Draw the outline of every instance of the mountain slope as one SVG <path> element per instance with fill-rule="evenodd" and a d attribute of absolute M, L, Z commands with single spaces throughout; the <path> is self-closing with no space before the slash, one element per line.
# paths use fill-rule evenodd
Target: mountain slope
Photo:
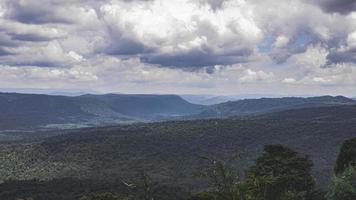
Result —
<path fill-rule="evenodd" d="M 4 93 L 0 95 L 0 129 L 12 129 L 31 128 L 29 127 L 44 125 L 52 123 L 69 123 L 67 122 L 75 123 L 79 121 L 83 121 L 88 120 L 93 117 L 90 113 L 84 112 L 71 98 L 67 97 L 57 96 L 40 95 L 24 94 Z"/>
<path fill-rule="evenodd" d="M 8 93 L 0 93 L 0 130 L 13 130 L 47 128 L 67 128 L 97 125 L 105 125 L 123 123 L 145 121 L 143 122 L 172 119 L 194 119 L 238 116 L 242 115 L 257 114 L 300 108 L 355 104 L 355 101 L 341 96 L 333 97 L 329 96 L 306 98 L 273 98 L 249 99 L 229 102 L 208 106 L 193 104 L 176 95 L 137 95 L 117 94 L 95 95 L 85 95 L 72 97 L 60 96 Z"/>
<path fill-rule="evenodd" d="M 200 105 L 192 104 L 188 102 L 179 96 L 175 95 L 143 95 L 111 94 L 107 94 L 105 95 L 88 95 L 82 96 L 82 98 L 93 99 L 99 100 L 106 103 L 111 109 L 117 112 L 130 116 L 141 117 L 141 118 L 150 119 L 157 117 L 177 116 L 186 115 L 193 113 L 196 113 L 204 109 L 205 107 Z"/>
<path fill-rule="evenodd" d="M 226 117 L 243 115 L 256 114 L 266 113 L 286 110 L 303 108 L 316 107 L 332 106 L 339 105 L 351 105 L 356 104 L 356 101 L 342 96 L 322 96 L 318 97 L 311 97 L 307 98 L 295 97 L 273 98 L 247 99 L 235 101 L 231 101 L 224 103 L 213 105 L 208 109 L 197 115 L 192 116 L 192 118 L 207 118 Z"/>
<path fill-rule="evenodd" d="M 239 99 L 239 97 L 231 96 L 222 96 L 204 95 L 180 95 L 181 97 L 189 102 L 196 104 L 205 105 L 212 105 L 235 100 Z"/>
<path fill-rule="evenodd" d="M 200 166 L 199 155 L 206 155 L 226 158 L 238 152 L 246 152 L 243 160 L 238 163 L 242 168 L 246 168 L 261 152 L 264 145 L 271 144 L 283 144 L 310 156 L 314 163 L 314 168 L 313 172 L 317 179 L 318 184 L 326 187 L 330 181 L 337 153 L 343 141 L 356 135 L 356 106 L 335 106 L 331 107 L 307 108 L 286 111 L 245 118 L 215 119 L 187 121 L 163 122 L 96 128 L 87 128 L 73 131 L 69 134 L 52 137 L 36 143 L 12 144 L 6 144 L 0 145 L 0 162 L 2 166 L 0 170 L 0 180 L 13 179 L 29 179 L 36 178 L 45 179 L 69 177 L 109 180 L 118 178 L 122 180 L 133 180 L 141 170 L 148 171 L 154 179 L 163 183 L 188 187 L 196 187 L 200 183 L 193 179 L 193 174 L 199 170 Z"/>
<path fill-rule="evenodd" d="M 52 126 L 60 127 L 66 124 L 83 125 L 117 123 L 130 121 L 153 120 L 166 117 L 186 115 L 200 112 L 205 107 L 189 103 L 178 96 L 172 95 L 121 95 L 117 94 L 101 95 L 85 95 L 73 97 L 30 94 L 4 93 L 0 93 L 0 130 L 13 129 L 29 129 L 43 127 L 51 125 Z"/>

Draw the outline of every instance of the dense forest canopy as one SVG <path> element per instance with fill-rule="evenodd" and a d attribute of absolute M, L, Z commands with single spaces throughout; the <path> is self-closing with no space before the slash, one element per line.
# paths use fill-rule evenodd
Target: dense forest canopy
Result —
<path fill-rule="evenodd" d="M 265 186 L 281 199 L 286 195 L 295 198 L 308 193 L 308 198 L 324 197 L 332 184 L 333 190 L 327 194 L 329 198 L 334 198 L 343 184 L 348 185 L 352 194 L 352 184 L 353 170 L 349 167 L 354 161 L 354 139 L 347 140 L 355 136 L 356 124 L 356 106 L 346 105 L 295 109 L 265 114 L 232 118 L 144 123 L 116 126 L 110 126 L 62 131 L 23 133 L 36 135 L 35 139 L 27 139 L 14 142 L 3 142 L 0 146 L 0 157 L 1 161 L 0 176 L 5 183 L 0 185 L 2 198 L 29 197 L 37 199 L 64 199 L 95 198 L 90 193 L 110 193 L 117 198 L 136 198 L 134 194 L 142 194 L 142 171 L 149 176 L 151 190 L 159 196 L 155 199 L 166 199 L 208 198 L 211 194 L 209 189 L 204 193 L 198 192 L 210 187 L 208 181 L 194 176 L 207 165 L 198 157 L 205 156 L 214 158 L 224 164 L 221 169 L 233 170 L 238 176 L 230 182 L 240 186 L 232 190 L 255 198 L 266 198 L 256 194 Z M 239 161 L 227 162 L 230 157 L 242 153 Z M 273 190 L 279 189 L 281 184 L 287 188 L 278 192 Z M 259 189 L 254 187 L 257 180 L 260 184 Z M 341 179 L 346 172 L 348 179 Z M 20 194 L 16 188 L 23 188 Z M 342 166 L 341 171 L 337 170 Z"/>

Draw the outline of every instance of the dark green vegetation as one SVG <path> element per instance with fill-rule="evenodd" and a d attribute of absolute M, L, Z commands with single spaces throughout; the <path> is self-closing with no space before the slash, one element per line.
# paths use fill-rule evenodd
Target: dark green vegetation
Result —
<path fill-rule="evenodd" d="M 153 182 L 150 176 L 144 172 L 137 182 L 127 183 L 121 179 L 112 181 L 82 180 L 70 179 L 54 180 L 46 182 L 36 181 L 8 181 L 0 185 L 0 195 L 1 199 L 22 199 L 31 200 L 35 199 L 40 200 L 50 199 L 57 200 L 75 199 L 84 200 L 155 200 L 165 199 L 212 200 L 327 200 L 354 200 L 356 196 L 356 175 L 353 163 L 339 175 L 335 177 L 328 193 L 323 192 L 315 187 L 315 183 L 311 171 L 313 164 L 311 160 L 306 156 L 294 151 L 287 147 L 280 145 L 266 145 L 262 154 L 257 159 L 254 164 L 247 169 L 245 173 L 245 179 L 241 175 L 241 170 L 232 161 L 236 159 L 224 160 L 219 160 L 203 157 L 201 158 L 206 162 L 199 171 L 199 176 L 207 180 L 207 184 L 205 188 L 194 191 L 187 189 L 183 190 L 179 188 L 160 186 L 158 182 Z M 342 152 L 338 155 L 342 157 Z"/>
<path fill-rule="evenodd" d="M 40 181 L 36 180 L 26 181 L 8 181 L 0 185 L 0 200 L 17 200 L 17 198 L 27 200 L 27 198 L 31 198 L 34 200 L 106 200 L 132 200 L 131 196 L 141 197 L 144 193 L 142 192 L 143 188 L 141 188 L 139 184 L 141 180 L 137 179 L 137 188 L 132 188 L 128 187 L 119 179 L 112 181 L 86 180 L 82 180 L 68 178 L 62 179 L 47 181 Z M 182 200 L 189 196 L 188 192 L 176 187 L 161 186 L 156 184 L 153 191 L 156 198 L 154 199 L 169 200 Z"/>
<path fill-rule="evenodd" d="M 335 173 L 338 174 L 343 173 L 348 167 L 352 166 L 356 167 L 356 138 L 351 139 L 346 141 L 345 142 L 342 147 L 339 155 L 337 158 L 335 169 Z"/>
<path fill-rule="evenodd" d="M 205 170 L 202 171 L 203 177 L 207 178 L 210 184 L 210 188 L 202 192 L 195 194 L 191 199 L 202 200 L 290 200 L 294 199 L 315 200 L 320 200 L 324 199 L 325 194 L 316 189 L 313 178 L 311 174 L 312 162 L 309 158 L 292 150 L 287 147 L 280 145 L 266 145 L 263 154 L 257 159 L 255 164 L 246 171 L 245 179 L 241 178 L 239 171 L 231 164 L 225 161 L 220 160 L 208 159 L 209 163 Z"/>
<path fill-rule="evenodd" d="M 331 182 L 334 165 L 340 147 L 343 141 L 356 135 L 356 106 L 329 106 L 327 107 L 296 109 L 251 117 L 186 121 L 160 122 L 148 124 L 137 124 L 96 128 L 87 128 L 69 131 L 65 134 L 28 142 L 6 143 L 0 145 L 0 180 L 29 180 L 27 181 L 14 181 L 1 184 L 0 190 L 7 192 L 1 194 L 0 199 L 17 195 L 24 197 L 36 194 L 50 195 L 59 193 L 62 199 L 75 199 L 92 192 L 103 192 L 122 193 L 120 188 L 127 188 L 123 182 L 130 184 L 136 182 L 142 171 L 146 171 L 154 182 L 159 182 L 158 191 L 170 191 L 159 196 L 172 194 L 179 199 L 187 197 L 185 191 L 198 190 L 207 186 L 206 181 L 193 178 L 194 174 L 204 166 L 204 162 L 197 158 L 202 155 L 207 155 L 224 160 L 237 153 L 245 152 L 242 160 L 232 164 L 242 172 L 253 165 L 247 177 L 261 176 L 252 170 L 262 165 L 267 167 L 268 159 L 275 157 L 268 157 L 270 151 L 267 149 L 260 159 L 256 159 L 263 151 L 264 145 L 279 144 L 287 146 L 294 151 L 284 150 L 285 154 L 272 154 L 278 156 L 282 159 L 295 155 L 295 159 L 288 160 L 286 167 L 294 166 L 293 177 L 303 172 L 299 169 L 304 168 L 313 175 L 317 187 L 326 189 Z M 293 191 L 286 190 L 286 195 L 292 196 L 314 185 L 311 181 L 307 185 L 300 185 L 301 190 Z M 295 153 L 296 151 L 311 157 L 307 158 Z M 287 185 L 299 184 L 297 179 Z M 309 180 L 309 175 L 304 173 L 304 179 Z M 15 187 L 23 188 L 20 192 L 16 191 Z M 71 182 L 79 185 L 70 187 Z M 71 178 L 69 183 L 61 182 L 67 180 Z M 277 171 L 284 177 L 283 171 Z M 314 164 L 311 169 L 310 159 Z M 294 162 L 300 163 L 296 167 Z M 278 179 L 276 185 L 281 184 Z M 269 174 L 268 170 L 262 173 Z M 273 177 L 270 181 L 276 181 Z M 36 179 L 42 181 L 30 181 Z M 47 199 L 38 197 L 37 199 Z"/>
<path fill-rule="evenodd" d="M 0 93 L 0 130 L 23 129 L 29 130 L 39 128 L 68 128 L 86 125 L 100 125 L 120 123 L 136 121 L 155 120 L 169 117 L 187 115 L 200 112 L 205 107 L 198 105 L 192 104 L 175 95 L 124 95 L 118 94 L 96 95 L 85 95 L 74 97 L 27 94 L 6 93 Z"/>
<path fill-rule="evenodd" d="M 352 200 L 356 199 L 356 168 L 351 166 L 344 170 L 345 171 L 340 174 L 336 175 L 333 180 L 330 190 L 327 195 L 328 200 Z"/>
<path fill-rule="evenodd" d="M 264 148 L 263 155 L 256 160 L 256 164 L 250 167 L 247 173 L 246 185 L 249 190 L 247 192 L 249 196 L 252 196 L 252 199 L 271 200 L 284 200 L 290 198 L 302 197 L 304 199 L 312 199 L 308 197 L 312 197 L 315 192 L 315 183 L 311 173 L 311 171 L 313 164 L 309 158 L 281 145 L 269 145 Z"/>
<path fill-rule="evenodd" d="M 328 200 L 352 200 L 356 199 L 356 142 L 356 138 L 354 138 L 344 142 L 338 156 L 335 168 L 335 176 L 333 179 L 331 187 L 327 195 Z"/>

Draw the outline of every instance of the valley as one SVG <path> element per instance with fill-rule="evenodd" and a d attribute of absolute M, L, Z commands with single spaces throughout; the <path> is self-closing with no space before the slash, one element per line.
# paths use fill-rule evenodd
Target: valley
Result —
<path fill-rule="evenodd" d="M 0 136 L 0 190 L 7 188 L 22 187 L 25 193 L 10 192 L 0 193 L 0 197 L 17 196 L 40 194 L 39 200 L 46 199 L 45 190 L 52 197 L 55 192 L 54 186 L 62 193 L 59 198 L 74 199 L 87 193 L 84 188 L 94 191 L 108 191 L 125 193 L 130 192 L 124 183 L 136 182 L 142 172 L 148 173 L 152 179 L 168 192 L 170 197 L 175 196 L 179 199 L 185 199 L 191 192 L 206 187 L 206 183 L 194 176 L 203 166 L 203 162 L 199 158 L 203 156 L 227 160 L 234 155 L 241 155 L 240 159 L 232 163 L 243 174 L 256 160 L 267 145 L 284 145 L 309 157 L 313 163 L 312 174 L 319 189 L 327 190 L 332 181 L 334 167 L 338 153 L 344 141 L 356 137 L 356 106 L 353 100 L 341 96 L 335 97 L 329 96 L 305 98 L 268 98 L 239 100 L 208 106 L 203 106 L 189 103 L 176 96 L 142 95 L 88 95 L 73 97 L 37 95 L 32 96 L 15 94 L 3 94 L 1 97 L 3 114 L 2 128 L 20 127 L 24 130 L 3 130 Z M 71 122 L 74 126 L 42 128 L 59 122 Z M 63 191 L 67 184 L 76 184 L 69 193 Z M 87 123 L 97 118 L 103 119 L 108 116 L 105 120 L 93 124 Z M 118 123 L 104 121 L 107 119 L 123 120 Z M 106 190 L 100 186 L 105 185 Z M 25 103 L 31 100 L 31 104 Z M 79 126 L 84 122 L 85 126 Z M 38 186 L 32 188 L 33 184 Z"/>

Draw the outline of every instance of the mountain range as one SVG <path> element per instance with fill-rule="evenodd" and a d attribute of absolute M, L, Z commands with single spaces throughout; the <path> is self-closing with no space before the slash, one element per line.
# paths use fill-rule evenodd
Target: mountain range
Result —
<path fill-rule="evenodd" d="M 113 94 L 95 95 L 89 94 L 77 96 L 63 96 L 36 94 L 0 93 L 0 130 L 23 130 L 77 128 L 79 127 L 111 125 L 117 124 L 139 122 L 149 122 L 166 120 L 189 119 L 214 118 L 220 118 L 245 115 L 253 115 L 298 108 L 318 107 L 338 105 L 351 105 L 356 103 L 356 101 L 342 96 L 326 96 L 305 98 L 297 97 L 275 98 L 245 99 L 210 105 L 200 105 L 191 103 L 177 95 L 158 95 L 136 94 Z"/>
<path fill-rule="evenodd" d="M 0 130 L 23 129 L 28 129 L 50 127 L 64 127 L 72 125 L 75 127 L 81 126 L 126 123 L 136 121 L 158 120 L 158 119 L 176 116 L 188 115 L 202 111 L 206 107 L 199 105 L 191 104 L 180 97 L 176 95 L 125 95 L 117 94 L 95 95 L 84 95 L 72 97 L 66 96 L 58 96 L 34 94 L 0 93 Z"/>
<path fill-rule="evenodd" d="M 235 101 L 230 101 L 223 103 L 212 105 L 209 108 L 195 116 L 195 118 L 213 118 L 226 117 L 256 114 L 260 114 L 285 110 L 294 109 L 316 107 L 321 107 L 339 105 L 352 105 L 356 103 L 356 101 L 342 96 L 321 96 L 317 97 L 309 97 L 305 98 L 301 97 L 294 97 L 272 98 L 248 99 L 239 100 Z"/>

